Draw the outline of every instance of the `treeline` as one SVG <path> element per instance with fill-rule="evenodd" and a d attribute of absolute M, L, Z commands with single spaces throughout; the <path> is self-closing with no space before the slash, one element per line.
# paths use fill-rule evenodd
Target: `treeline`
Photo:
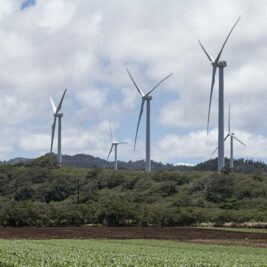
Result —
<path fill-rule="evenodd" d="M 167 164 L 162 163 L 158 162 L 152 160 L 151 164 L 154 171 L 217 171 L 217 158 L 215 158 L 198 164 L 194 166 Z M 100 158 L 89 155 L 82 154 L 78 154 L 73 156 L 63 155 L 63 166 L 67 167 L 80 168 L 103 168 L 105 164 L 105 160 Z M 256 173 L 267 172 L 267 166 L 264 162 L 258 161 L 251 159 L 237 159 L 234 161 L 235 171 L 237 173 Z M 118 168 L 122 170 L 145 170 L 145 160 L 140 160 L 138 161 L 130 161 L 126 162 L 122 161 L 118 161 Z M 17 166 L 19 165 L 30 166 L 35 160 L 31 159 L 21 158 L 17 158 L 1 163 L 4 164 L 8 164 Z M 106 163 L 106 169 L 113 169 L 114 165 L 112 161 Z M 229 172 L 229 168 L 230 162 L 227 157 L 225 160 L 226 165 L 225 172 Z M 46 157 L 56 157 L 56 154 L 47 154 Z"/>
<path fill-rule="evenodd" d="M 252 159 L 246 159 L 240 158 L 242 159 L 238 159 L 234 160 L 234 171 L 237 173 L 260 173 L 267 172 L 267 166 L 264 162 L 260 161 L 256 161 Z M 218 159 L 214 158 L 191 167 L 188 167 L 192 170 L 199 171 L 217 171 L 218 167 Z M 225 172 L 229 172 L 230 161 L 227 157 L 225 160 Z"/>
<path fill-rule="evenodd" d="M 242 223 L 245 222 L 266 222 L 266 212 L 262 211 L 261 212 L 253 210 L 249 211 L 241 210 L 217 209 L 206 209 L 194 207 L 172 207 L 166 208 L 132 203 L 119 197 L 110 195 L 106 200 L 102 200 L 95 205 L 91 203 L 74 204 L 58 203 L 52 203 L 48 204 L 29 201 L 26 202 L 6 201 L 1 200 L 0 209 L 0 225 L 4 227 L 23 227 L 27 226 L 42 227 L 76 226 L 89 225 L 99 226 L 103 225 L 110 226 L 196 226 L 202 223 L 212 222 L 217 226 L 221 226 L 226 222 Z"/>
<path fill-rule="evenodd" d="M 120 226 L 146 226 L 155 225 L 160 226 L 197 225 L 204 222 L 212 222 L 218 225 L 228 222 L 234 222 L 239 223 L 253 221 L 267 222 L 267 177 L 266 173 L 250 174 L 220 174 L 209 172 L 202 172 L 192 171 L 188 172 L 166 171 L 159 171 L 146 174 L 140 171 L 123 171 L 113 172 L 112 170 L 58 167 L 53 157 L 41 157 L 26 165 L 17 166 L 5 165 L 0 165 L 0 226 L 75 226 L 93 224 Z"/>

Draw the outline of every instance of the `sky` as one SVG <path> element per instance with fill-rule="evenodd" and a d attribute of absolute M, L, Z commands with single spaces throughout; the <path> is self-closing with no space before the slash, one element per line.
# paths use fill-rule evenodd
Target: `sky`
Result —
<path fill-rule="evenodd" d="M 174 74 L 153 92 L 151 104 L 151 149 L 152 159 L 163 162 L 193 164 L 210 159 L 217 144 L 218 102 L 218 75 L 215 84 L 211 112 L 210 130 L 208 136 L 206 130 L 212 66 L 198 44 L 199 38 L 212 56 L 216 57 L 228 32 L 240 15 L 241 20 L 233 32 L 220 59 L 228 61 L 225 70 L 225 126 L 227 126 L 228 106 L 231 101 L 231 122 L 232 130 L 248 147 L 235 142 L 234 153 L 236 158 L 243 157 L 267 162 L 267 82 L 266 78 L 267 70 L 267 6 L 265 0 L 252 1 L 248 0 L 137 0 L 133 1 L 117 0 L 0 0 L 0 161 L 18 157 L 36 157 L 49 152 L 53 114 L 49 99 L 50 95 L 57 105 L 65 88 L 68 90 L 61 109 L 64 115 L 62 122 L 62 153 L 71 155 L 83 153 L 103 158 L 107 156 L 111 144 L 108 120 L 112 122 L 113 133 L 118 141 L 127 141 L 129 145 L 120 145 L 118 155 L 119 160 L 137 160 L 145 158 L 145 111 L 140 126 L 136 150 L 132 150 L 141 101 L 140 96 L 129 78 L 126 69 L 130 70 L 138 85 L 146 92 L 169 73 Z M 229 141 L 225 145 L 225 155 L 229 157 Z M 53 151 L 57 150 L 56 138 Z"/>

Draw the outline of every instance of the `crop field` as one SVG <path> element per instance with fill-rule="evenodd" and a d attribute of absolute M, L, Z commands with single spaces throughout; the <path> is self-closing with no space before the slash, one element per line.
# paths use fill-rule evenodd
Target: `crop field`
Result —
<path fill-rule="evenodd" d="M 0 267 L 17 267 L 29 266 L 33 267 L 46 266 L 56 267 L 61 266 L 140 266 L 223 266 L 267 266 L 267 257 L 266 248 L 261 248 L 238 246 L 204 245 L 162 240 L 73 240 L 69 239 L 61 240 L 0 240 Z"/>

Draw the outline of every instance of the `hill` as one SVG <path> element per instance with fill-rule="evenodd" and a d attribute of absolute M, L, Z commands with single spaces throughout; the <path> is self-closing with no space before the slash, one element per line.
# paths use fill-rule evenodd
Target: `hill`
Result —
<path fill-rule="evenodd" d="M 102 168 L 104 167 L 106 160 L 91 155 L 81 154 L 77 154 L 72 156 L 70 155 L 62 155 L 62 165 L 67 167 L 80 168 Z M 130 161 L 126 162 L 122 161 L 118 161 L 118 168 L 128 170 L 144 170 L 145 166 L 145 160 L 139 160 L 137 161 Z M 184 170 L 188 170 L 188 166 L 184 165 L 175 166 L 175 165 L 169 163 L 165 164 L 151 160 L 152 169 L 156 171 L 163 170 L 178 170 L 182 171 Z M 15 158 L 7 161 L 0 162 L 3 164 L 19 165 L 30 164 L 35 159 L 21 158 Z M 112 169 L 115 164 L 111 161 L 106 162 L 106 169 Z M 50 156 L 55 157 L 57 155 L 48 153 L 43 156 Z"/>
<path fill-rule="evenodd" d="M 182 225 L 196 225 L 210 222 L 220 225 L 226 222 L 233 222 L 237 223 L 258 221 L 267 222 L 267 177 L 266 173 L 250 174 L 219 174 L 215 172 L 195 171 L 156 171 L 148 174 L 141 171 L 122 170 L 115 172 L 111 170 L 81 168 L 59 167 L 56 162 L 54 157 L 40 157 L 27 164 L 17 165 L 0 164 L 0 225 L 7 226 L 57 226 L 93 224 L 116 225 L 140 225 L 144 226 L 151 225 L 165 226 Z"/>
<path fill-rule="evenodd" d="M 153 171 L 217 171 L 217 158 L 215 158 L 198 164 L 194 166 L 166 164 L 160 162 L 152 161 L 151 163 Z M 62 157 L 63 161 L 62 165 L 67 167 L 78 168 L 103 168 L 105 164 L 105 160 L 91 155 L 77 154 L 72 156 L 68 155 L 63 155 Z M 238 159 L 234 161 L 235 171 L 239 173 L 250 173 L 267 172 L 267 166 L 264 162 L 256 161 L 249 159 Z M 138 161 L 130 161 L 126 162 L 122 161 L 118 161 L 118 168 L 125 170 L 145 170 L 145 160 L 140 160 Z M 35 159 L 21 158 L 16 158 L 6 161 L 2 162 L 2 164 L 21 165 L 26 164 L 26 165 L 30 164 Z M 113 161 L 108 161 L 106 165 L 106 169 L 113 169 Z M 227 169 L 230 164 L 229 160 L 227 157 L 225 160 Z M 50 153 L 45 155 L 50 156 L 56 157 L 56 155 Z"/>
<path fill-rule="evenodd" d="M 259 161 L 255 161 L 251 159 L 245 159 L 241 158 L 243 159 L 238 159 L 234 160 L 234 168 L 235 172 L 240 173 L 258 173 L 267 172 L 267 165 L 263 162 Z M 202 171 L 217 171 L 217 158 L 215 158 L 198 164 L 188 169 L 191 169 L 189 170 Z M 229 169 L 230 163 L 230 161 L 227 157 L 225 160 L 226 170 Z"/>

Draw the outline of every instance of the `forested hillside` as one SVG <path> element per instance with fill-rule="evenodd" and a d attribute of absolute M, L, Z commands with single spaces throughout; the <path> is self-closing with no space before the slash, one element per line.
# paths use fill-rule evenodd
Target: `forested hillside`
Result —
<path fill-rule="evenodd" d="M 121 225 L 195 225 L 201 222 L 214 222 L 219 225 L 228 221 L 240 222 L 255 221 L 267 221 L 267 177 L 266 173 L 250 174 L 218 174 L 214 172 L 202 172 L 196 171 L 182 172 L 158 171 L 147 174 L 142 171 L 122 171 L 115 172 L 111 170 L 59 167 L 52 157 L 41 157 L 26 165 L 13 166 L 4 164 L 0 166 L 0 225 L 7 226 L 54 226 L 94 224 Z"/>

